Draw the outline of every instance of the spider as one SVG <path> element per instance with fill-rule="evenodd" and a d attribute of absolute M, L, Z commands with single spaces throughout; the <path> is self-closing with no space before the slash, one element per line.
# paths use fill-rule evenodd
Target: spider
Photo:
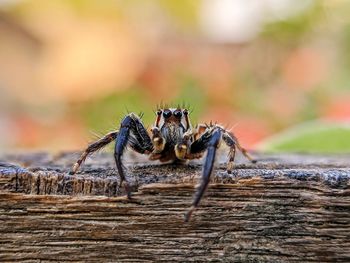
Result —
<path fill-rule="evenodd" d="M 189 118 L 189 110 L 182 108 L 169 108 L 165 107 L 156 111 L 156 118 L 154 126 L 148 132 L 138 115 L 131 113 L 125 116 L 121 122 L 120 129 L 109 133 L 100 139 L 90 144 L 77 161 L 72 168 L 71 174 L 75 174 L 89 155 L 102 148 L 113 141 L 115 141 L 115 147 L 114 156 L 117 169 L 121 180 L 120 185 L 124 185 L 128 198 L 131 199 L 131 190 L 127 180 L 122 162 L 122 155 L 127 146 L 139 153 L 148 155 L 150 160 L 158 160 L 161 162 L 184 162 L 188 160 L 201 158 L 207 152 L 204 162 L 201 181 L 194 196 L 191 207 L 185 215 L 185 221 L 188 222 L 193 212 L 197 208 L 210 180 L 210 176 L 213 170 L 216 153 L 221 141 L 223 141 L 229 148 L 227 167 L 227 172 L 231 173 L 233 169 L 236 149 L 240 150 L 247 159 L 254 163 L 256 162 L 240 144 L 234 134 L 224 129 L 223 127 L 216 124 L 199 124 L 193 128 Z"/>

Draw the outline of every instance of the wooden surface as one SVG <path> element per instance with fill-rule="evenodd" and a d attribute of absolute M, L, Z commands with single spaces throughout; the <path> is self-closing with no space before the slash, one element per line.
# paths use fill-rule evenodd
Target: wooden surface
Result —
<path fill-rule="evenodd" d="M 134 165 L 127 161 L 128 175 L 135 191 L 132 201 L 126 200 L 122 189 L 118 186 L 119 178 L 116 174 L 111 154 L 101 154 L 91 158 L 76 177 L 67 173 L 78 155 L 69 153 L 53 156 L 44 153 L 3 155 L 0 164 L 0 261 L 99 261 L 118 262 L 159 261 L 170 262 L 174 261 L 251 262 L 350 262 L 350 156 L 272 155 L 258 155 L 259 164 L 243 163 L 239 161 L 233 174 L 229 175 L 220 161 L 212 177 L 212 182 L 201 204 L 189 223 L 184 223 L 183 216 L 191 204 L 194 188 L 200 176 L 201 165 L 197 162 L 186 165 L 152 165 L 142 160 Z M 128 160 L 134 159 L 129 155 Z"/>

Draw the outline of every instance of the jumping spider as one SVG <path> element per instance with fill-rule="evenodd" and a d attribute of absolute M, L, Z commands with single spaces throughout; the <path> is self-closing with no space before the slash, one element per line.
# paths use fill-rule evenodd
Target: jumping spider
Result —
<path fill-rule="evenodd" d="M 193 211 L 197 208 L 202 197 L 208 185 L 213 168 L 217 149 L 222 141 L 230 148 L 228 156 L 227 172 L 231 173 L 233 169 L 236 149 L 240 150 L 244 156 L 254 163 L 255 161 L 239 143 L 234 134 L 215 124 L 204 125 L 200 124 L 193 129 L 189 119 L 189 110 L 177 107 L 179 108 L 164 108 L 157 110 L 155 123 L 149 133 L 142 122 L 140 117 L 133 113 L 128 114 L 121 122 L 120 129 L 109 133 L 97 141 L 90 144 L 77 161 L 72 168 L 72 174 L 75 174 L 87 157 L 94 152 L 102 148 L 113 141 L 115 141 L 115 147 L 114 156 L 117 169 L 121 179 L 121 185 L 123 182 L 129 199 L 131 195 L 130 187 L 126 178 L 121 158 L 126 147 L 129 146 L 136 152 L 149 155 L 149 160 L 158 160 L 162 162 L 177 161 L 183 161 L 201 158 L 207 151 L 202 173 L 202 179 L 194 197 L 191 208 L 185 215 L 185 221 L 189 220 Z"/>

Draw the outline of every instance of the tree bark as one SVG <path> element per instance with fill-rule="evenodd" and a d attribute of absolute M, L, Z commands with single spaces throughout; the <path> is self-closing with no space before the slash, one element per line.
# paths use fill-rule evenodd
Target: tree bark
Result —
<path fill-rule="evenodd" d="M 201 169 L 200 161 L 184 165 L 170 164 L 166 165 L 152 164 L 143 160 L 136 162 L 134 156 L 127 157 L 128 177 L 133 187 L 132 200 L 127 200 L 123 189 L 119 187 L 119 180 L 110 154 L 99 154 L 88 160 L 79 173 L 73 176 L 68 173 L 71 165 L 77 158 L 77 154 L 65 153 L 55 156 L 44 153 L 4 155 L 0 164 L 0 261 L 65 261 L 152 262 L 156 261 L 271 262 L 350 262 L 350 172 L 349 155 L 272 155 L 258 154 L 259 163 L 255 164 L 246 163 L 239 160 L 233 173 L 227 174 L 221 156 L 213 174 L 211 183 L 199 207 L 188 223 L 184 223 L 184 215 L 190 207 L 196 184 L 200 179 Z"/>

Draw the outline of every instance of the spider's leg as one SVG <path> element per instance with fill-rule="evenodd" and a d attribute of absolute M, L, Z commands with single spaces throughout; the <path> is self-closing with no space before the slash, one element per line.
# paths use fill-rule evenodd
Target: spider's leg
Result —
<path fill-rule="evenodd" d="M 153 147 L 149 136 L 146 129 L 143 125 L 139 117 L 132 113 L 125 117 L 122 121 L 118 135 L 116 139 L 115 149 L 114 154 L 116 165 L 119 175 L 121 179 L 120 186 L 125 181 L 125 189 L 127 193 L 129 199 L 131 197 L 131 193 L 130 188 L 125 176 L 124 168 L 122 164 L 122 156 L 126 147 L 129 142 L 133 149 L 141 153 L 148 153 L 152 151 Z"/>
<path fill-rule="evenodd" d="M 228 146 L 232 149 L 232 147 L 237 147 L 247 159 L 251 161 L 252 163 L 256 163 L 256 160 L 250 155 L 246 149 L 241 146 L 238 140 L 234 135 L 233 133 L 226 131 L 225 132 L 223 135 L 223 139 Z M 233 157 L 234 159 L 234 156 Z"/>
<path fill-rule="evenodd" d="M 242 147 L 238 144 L 237 143 L 237 148 L 242 152 L 245 157 L 253 163 L 255 163 L 258 161 L 252 157 L 247 151 L 246 149 Z"/>
<path fill-rule="evenodd" d="M 214 129 L 212 133 L 208 134 L 202 134 L 207 136 L 207 138 L 211 138 L 206 142 L 207 155 L 204 163 L 201 182 L 198 188 L 197 189 L 192 205 L 190 209 L 185 216 L 185 221 L 188 222 L 193 212 L 198 206 L 201 199 L 208 185 L 210 180 L 210 176 L 213 170 L 214 163 L 217 149 L 219 145 L 221 138 L 222 131 L 219 127 L 219 129 Z M 205 141 L 208 139 L 202 139 Z"/>
<path fill-rule="evenodd" d="M 115 131 L 109 133 L 100 139 L 90 144 L 87 148 L 81 155 L 79 159 L 77 161 L 73 166 L 71 171 L 70 174 L 74 174 L 78 171 L 79 167 L 83 164 L 87 157 L 96 151 L 102 148 L 117 138 L 118 132 L 119 131 Z"/>
<path fill-rule="evenodd" d="M 190 144 L 189 149 L 189 150 L 185 156 L 185 159 L 190 159 L 188 160 L 194 159 L 198 159 L 202 157 L 204 153 L 207 148 L 212 135 L 213 127 L 209 127 L 203 124 L 199 124 L 197 128 L 197 132 L 193 132 L 194 141 Z"/>
<path fill-rule="evenodd" d="M 212 134 L 212 130 L 210 129 L 205 132 L 196 140 L 191 144 L 190 149 L 190 153 L 194 153 L 193 154 L 197 153 L 201 153 L 205 151 L 207 149 L 209 141 L 211 140 Z"/>
<path fill-rule="evenodd" d="M 153 150 L 153 145 L 150 137 L 147 131 L 140 118 L 136 115 L 132 113 L 130 115 L 134 121 L 135 125 L 135 130 L 133 130 L 133 133 L 136 137 L 136 142 L 143 148 L 145 152 L 152 152 Z M 143 152 L 141 151 L 141 153 L 145 153 Z M 136 150 L 138 149 L 133 149 Z"/>
<path fill-rule="evenodd" d="M 204 124 L 200 123 L 202 124 L 197 124 L 195 128 L 193 129 L 195 130 L 194 135 L 194 140 L 198 140 L 202 134 L 206 132 L 208 127 L 206 124 Z"/>
<path fill-rule="evenodd" d="M 222 138 L 226 145 L 230 148 L 228 156 L 227 168 L 227 172 L 231 174 L 234 167 L 234 162 L 236 151 L 236 142 L 230 134 L 226 132 L 224 132 L 222 136 Z"/>

